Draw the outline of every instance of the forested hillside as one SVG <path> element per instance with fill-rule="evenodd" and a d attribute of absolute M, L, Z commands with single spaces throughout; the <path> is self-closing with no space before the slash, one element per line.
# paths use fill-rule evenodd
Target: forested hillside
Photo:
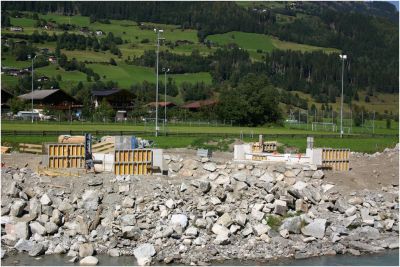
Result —
<path fill-rule="evenodd" d="M 221 92 L 229 92 L 228 88 L 239 88 L 244 84 L 249 85 L 248 78 L 258 79 L 277 89 L 279 101 L 285 104 L 305 109 L 311 105 L 295 93 L 289 97 L 285 92 L 295 91 L 311 95 L 314 102 L 332 106 L 340 95 L 341 75 L 341 62 L 338 55 L 342 53 L 349 55 L 345 65 L 345 103 L 360 102 L 360 95 L 367 95 L 368 99 L 381 93 L 391 94 L 398 93 L 398 52 L 399 32 L 398 13 L 392 4 L 381 2 L 127 2 L 104 2 L 100 5 L 94 2 L 44 2 L 11 1 L 2 3 L 2 66 L 28 66 L 28 54 L 39 53 L 39 48 L 47 48 L 58 60 L 58 68 L 43 62 L 37 61 L 38 72 L 53 77 L 50 81 L 40 86 L 64 86 L 75 95 L 82 98 L 86 89 L 119 87 L 141 93 L 137 101 L 151 100 L 152 94 L 146 95 L 144 88 L 151 88 L 154 82 L 155 54 L 155 35 L 152 31 L 154 27 L 165 29 L 160 55 L 160 73 L 164 67 L 170 69 L 168 83 L 169 99 L 178 102 L 214 98 L 218 98 Z M 15 78 L 3 77 L 2 84 L 17 94 L 29 90 L 29 77 Z M 12 32 L 9 26 L 23 26 L 23 32 Z M 100 36 L 95 33 L 98 29 L 105 33 Z M 59 77 L 71 77 L 71 82 Z M 366 96 L 363 100 L 366 107 L 368 102 Z"/>

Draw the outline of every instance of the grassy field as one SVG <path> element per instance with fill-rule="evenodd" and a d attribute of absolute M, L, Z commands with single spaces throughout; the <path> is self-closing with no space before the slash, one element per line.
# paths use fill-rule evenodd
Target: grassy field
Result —
<path fill-rule="evenodd" d="M 30 122 L 12 121 L 2 121 L 2 130 L 7 131 L 74 131 L 128 131 L 145 131 L 151 133 L 154 131 L 154 124 L 117 123 L 102 123 L 80 122 L 74 122 L 70 123 L 66 122 L 35 122 L 33 127 Z M 175 133 L 191 133 L 216 134 L 233 134 L 239 136 L 242 132 L 244 136 L 263 134 L 295 134 L 327 135 L 338 134 L 330 131 L 311 131 L 311 129 L 290 129 L 286 127 L 277 126 L 263 127 L 216 126 L 192 125 L 171 125 L 168 126 L 168 132 Z M 399 123 L 393 122 L 392 129 L 388 129 L 384 128 L 384 122 L 376 122 L 376 134 L 387 134 L 398 135 L 397 127 Z M 377 132 L 378 129 L 382 129 L 382 132 Z"/>
<path fill-rule="evenodd" d="M 398 114 L 399 108 L 399 94 L 392 94 L 378 93 L 374 96 L 370 97 L 370 102 L 365 102 L 366 91 L 360 91 L 359 94 L 359 101 L 352 100 L 352 104 L 365 107 L 369 111 L 374 111 L 378 112 L 382 114 L 386 111 L 390 113 L 391 112 L 394 114 Z M 305 98 L 308 102 L 310 107 L 314 103 L 320 111 L 322 103 L 317 103 L 312 99 L 311 95 L 302 92 L 296 91 L 292 91 L 293 94 L 298 94 L 300 98 Z M 336 103 L 329 103 L 329 105 L 333 107 L 333 110 L 340 110 L 341 97 L 336 97 Z M 349 105 L 344 104 L 343 108 L 344 112 L 349 112 Z"/>
<path fill-rule="evenodd" d="M 397 138 L 383 138 L 379 139 L 375 138 L 346 138 L 342 139 L 336 138 L 315 138 L 315 147 L 348 148 L 354 151 L 368 153 L 373 153 L 377 151 L 382 151 L 387 147 L 394 147 L 398 140 Z M 227 145 L 231 144 L 235 139 L 224 139 L 212 137 L 169 137 L 161 136 L 157 137 L 148 135 L 149 136 L 141 136 L 142 138 L 152 140 L 155 142 L 155 147 L 164 148 L 208 148 L 214 150 L 227 150 Z M 16 151 L 19 143 L 32 143 L 57 142 L 57 136 L 2 136 L 1 145 L 12 146 Z M 285 137 L 275 139 L 285 147 L 297 147 L 300 152 L 304 153 L 306 148 L 306 142 L 305 138 L 296 137 L 286 138 Z M 257 138 L 245 138 L 244 142 L 252 142 L 257 141 Z M 212 140 L 214 145 L 208 144 Z"/>
<path fill-rule="evenodd" d="M 249 51 L 250 52 L 254 52 L 258 50 L 262 50 L 264 52 L 269 52 L 275 49 L 287 50 L 291 50 L 305 52 L 321 50 L 327 53 L 340 52 L 339 50 L 332 48 L 327 48 L 308 45 L 290 42 L 282 41 L 272 36 L 260 34 L 234 31 L 229 33 L 211 35 L 206 38 L 211 41 L 220 45 L 225 45 L 231 43 L 236 43 L 240 47 Z"/>

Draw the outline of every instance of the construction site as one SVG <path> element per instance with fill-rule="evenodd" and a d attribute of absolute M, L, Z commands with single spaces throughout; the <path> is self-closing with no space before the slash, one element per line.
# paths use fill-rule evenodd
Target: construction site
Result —
<path fill-rule="evenodd" d="M 59 136 L 57 143 L 47 143 L 40 145 L 20 144 L 20 152 L 2 153 L 2 220 L 2 258 L 17 252 L 24 252 L 33 257 L 54 254 L 65 254 L 65 261 L 80 264 L 100 264 L 95 255 L 123 256 L 131 254 L 139 265 L 174 263 L 179 264 L 206 264 L 229 259 L 267 260 L 292 257 L 303 258 L 324 255 L 373 253 L 398 248 L 399 221 L 398 216 L 398 171 L 399 151 L 398 146 L 371 155 L 353 152 L 346 148 L 336 149 L 314 146 L 314 138 L 308 136 L 306 153 L 278 153 L 279 142 L 267 140 L 260 134 L 258 142 L 236 144 L 232 152 L 221 152 L 204 149 L 157 149 L 151 141 L 132 136 L 105 136 L 96 140 L 89 133 L 82 136 Z"/>

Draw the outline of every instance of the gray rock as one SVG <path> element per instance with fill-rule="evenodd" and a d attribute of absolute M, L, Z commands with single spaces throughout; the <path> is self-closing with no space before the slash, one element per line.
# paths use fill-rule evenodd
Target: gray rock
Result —
<path fill-rule="evenodd" d="M 11 206 L 9 214 L 11 216 L 19 217 L 22 216 L 24 208 L 25 208 L 26 204 L 26 202 L 22 200 L 16 200 Z"/>
<path fill-rule="evenodd" d="M 224 235 L 229 236 L 230 232 L 228 228 L 222 225 L 215 223 L 217 224 L 214 224 L 212 228 L 212 232 L 217 235 Z"/>
<path fill-rule="evenodd" d="M 174 172 L 179 172 L 180 168 L 181 169 L 183 165 L 182 163 L 172 163 L 170 164 L 169 165 L 169 171 Z"/>
<path fill-rule="evenodd" d="M 226 227 L 229 227 L 233 222 L 232 218 L 231 217 L 228 213 L 224 213 L 217 221 L 217 223 Z"/>
<path fill-rule="evenodd" d="M 207 193 L 211 188 L 211 186 L 209 181 L 200 181 L 199 184 L 199 189 L 202 191 L 200 192 Z"/>
<path fill-rule="evenodd" d="M 70 212 L 70 211 L 74 210 L 74 208 L 68 201 L 64 200 L 58 205 L 58 210 L 62 212 Z"/>
<path fill-rule="evenodd" d="M 260 236 L 263 234 L 265 234 L 271 229 L 268 225 L 262 224 L 258 224 L 253 227 L 253 228 L 255 235 Z"/>
<path fill-rule="evenodd" d="M 5 250 L 3 249 L 1 249 L 1 258 L 2 260 L 5 256 Z"/>
<path fill-rule="evenodd" d="M 119 257 L 120 255 L 120 253 L 118 249 L 116 248 L 112 248 L 114 249 L 109 249 L 108 254 L 109 255 L 112 257 Z"/>
<path fill-rule="evenodd" d="M 226 234 L 221 234 L 217 235 L 214 241 L 215 244 L 220 245 L 226 245 L 230 243 L 230 240 L 228 235 Z"/>
<path fill-rule="evenodd" d="M 384 248 L 377 246 L 372 245 L 365 243 L 356 241 L 352 241 L 348 243 L 351 248 L 366 252 L 378 252 L 384 250 Z"/>
<path fill-rule="evenodd" d="M 350 205 L 361 205 L 363 203 L 363 199 L 359 197 L 353 197 L 349 199 L 348 202 Z"/>
<path fill-rule="evenodd" d="M 255 210 L 257 209 L 252 209 L 251 214 L 251 215 L 255 220 L 260 221 L 263 219 L 265 214 L 263 212 L 259 211 Z"/>
<path fill-rule="evenodd" d="M 44 254 L 45 250 L 45 248 L 43 244 L 41 243 L 35 243 L 32 248 L 29 252 L 29 256 L 35 257 Z"/>
<path fill-rule="evenodd" d="M 259 179 L 262 181 L 266 182 L 267 183 L 271 183 L 269 182 L 273 183 L 275 180 L 274 174 L 269 172 L 267 172 L 263 174 Z"/>
<path fill-rule="evenodd" d="M 61 212 L 57 209 L 54 209 L 52 213 L 52 216 L 50 220 L 51 222 L 55 223 L 55 224 L 60 226 L 62 223 L 62 216 Z"/>
<path fill-rule="evenodd" d="M 46 234 L 46 228 L 44 226 L 37 222 L 33 222 L 32 224 L 31 222 L 29 226 L 32 233 L 33 234 L 38 233 L 36 234 L 42 235 Z"/>
<path fill-rule="evenodd" d="M 83 266 L 93 266 L 97 265 L 99 261 L 98 260 L 96 257 L 92 256 L 88 256 L 86 257 L 81 260 L 80 260 L 79 264 Z"/>
<path fill-rule="evenodd" d="M 357 209 L 355 206 L 351 206 L 350 208 L 346 209 L 345 213 L 347 217 L 348 216 L 349 217 L 354 215 L 356 213 Z"/>
<path fill-rule="evenodd" d="M 315 220 L 306 226 L 301 229 L 301 232 L 304 234 L 302 235 L 311 236 L 322 239 L 324 236 L 325 235 L 326 219 L 315 219 Z"/>
<path fill-rule="evenodd" d="M 21 191 L 19 189 L 16 182 L 14 181 L 12 181 L 9 186 L 6 192 L 6 195 L 8 195 L 12 197 L 17 197 L 19 192 Z"/>
<path fill-rule="evenodd" d="M 203 165 L 203 169 L 211 172 L 214 172 L 217 168 L 216 164 L 212 162 L 208 162 Z"/>
<path fill-rule="evenodd" d="M 282 224 L 279 229 L 281 230 L 285 229 L 289 231 L 288 232 L 296 234 L 298 234 L 301 232 L 302 220 L 300 216 L 297 216 L 293 217 L 287 218 L 283 220 Z"/>
<path fill-rule="evenodd" d="M 46 205 L 50 205 L 52 204 L 52 200 L 50 198 L 47 194 L 43 194 L 43 195 L 40 199 L 40 203 L 43 205 L 48 206 Z"/>
<path fill-rule="evenodd" d="M 151 263 L 151 259 L 155 254 L 156 252 L 152 244 L 146 243 L 137 247 L 134 251 L 134 255 L 136 258 L 140 266 L 148 265 Z"/>
<path fill-rule="evenodd" d="M 321 170 L 317 170 L 317 172 L 316 170 L 312 176 L 313 179 L 322 179 L 324 176 L 324 172 Z"/>
<path fill-rule="evenodd" d="M 249 226 L 246 226 L 242 231 L 242 235 L 246 237 L 247 236 L 253 233 L 253 228 Z"/>
<path fill-rule="evenodd" d="M 200 218 L 195 221 L 195 225 L 199 228 L 203 228 L 204 229 L 206 228 L 208 223 L 207 222 L 205 219 Z"/>
<path fill-rule="evenodd" d="M 236 218 L 235 216 L 234 222 L 241 226 L 245 226 L 247 220 L 247 216 L 245 214 L 238 212 L 240 213 L 236 213 Z"/>
<path fill-rule="evenodd" d="M 134 199 L 133 199 L 129 197 L 125 197 L 121 204 L 122 204 L 122 207 L 127 208 L 131 208 L 133 207 L 135 203 Z"/>
<path fill-rule="evenodd" d="M 238 191 L 246 190 L 248 189 L 248 185 L 244 182 L 240 181 L 236 183 L 235 190 Z"/>
<path fill-rule="evenodd" d="M 123 226 L 130 225 L 135 225 L 136 223 L 136 216 L 132 214 L 126 214 L 121 217 L 121 225 L 125 225 Z"/>
<path fill-rule="evenodd" d="M 94 249 L 93 244 L 89 243 L 84 243 L 79 246 L 79 256 L 82 258 L 89 257 L 87 256 L 92 256 L 94 252 Z"/>
<path fill-rule="evenodd" d="M 52 222 L 47 222 L 45 225 L 45 229 L 48 234 L 53 234 L 57 232 L 59 227 L 58 226 L 58 225 Z"/>
<path fill-rule="evenodd" d="M 182 183 L 180 187 L 180 192 L 183 192 L 187 190 L 187 185 L 184 183 Z"/>
<path fill-rule="evenodd" d="M 34 197 L 30 199 L 29 204 L 29 213 L 32 218 L 37 218 L 37 216 L 41 214 L 41 205 L 39 201 L 36 197 Z"/>
<path fill-rule="evenodd" d="M 5 225 L 5 229 L 6 233 L 10 238 L 14 240 L 19 239 L 29 239 L 29 230 L 27 222 L 18 222 L 14 224 L 10 223 Z"/>
<path fill-rule="evenodd" d="M 185 232 L 185 235 L 193 237 L 196 237 L 198 234 L 198 232 L 197 228 L 192 226 L 193 227 L 188 227 Z"/>
<path fill-rule="evenodd" d="M 344 213 L 345 213 L 345 212 L 349 207 L 350 209 L 350 207 L 344 198 L 340 198 L 336 200 L 335 207 L 339 212 Z"/>
<path fill-rule="evenodd" d="M 20 252 L 24 251 L 29 252 L 31 251 L 34 245 L 34 243 L 32 241 L 24 239 L 19 239 L 17 243 L 15 244 L 14 248 L 18 250 Z"/>
<path fill-rule="evenodd" d="M 171 216 L 171 220 L 170 222 L 172 225 L 177 224 L 181 225 L 182 228 L 185 228 L 187 226 L 188 220 L 186 215 L 182 214 L 174 214 Z"/>
<path fill-rule="evenodd" d="M 232 177 L 236 180 L 241 182 L 245 182 L 247 180 L 247 176 L 248 176 L 246 171 L 239 171 L 241 172 L 237 172 L 232 175 Z"/>
<path fill-rule="evenodd" d="M 309 212 L 308 211 L 308 204 L 302 199 L 297 199 L 295 202 L 295 210 L 298 211 L 305 213 Z"/>
<path fill-rule="evenodd" d="M 165 203 L 165 206 L 170 209 L 173 209 L 175 206 L 175 204 L 173 200 L 172 199 L 168 199 Z"/>
<path fill-rule="evenodd" d="M 99 199 L 98 192 L 95 190 L 85 190 L 84 194 L 82 196 L 82 208 L 84 208 L 86 210 L 97 210 L 98 206 Z"/>
<path fill-rule="evenodd" d="M 368 225 L 374 225 L 374 219 L 373 217 L 369 215 L 369 209 L 367 208 L 361 208 L 360 213 L 361 213 L 361 217 L 363 222 L 364 223 Z"/>
<path fill-rule="evenodd" d="M 277 214 L 282 215 L 282 216 L 286 214 L 287 210 L 287 205 L 286 201 L 280 200 L 279 201 L 278 199 L 274 201 L 275 208 L 274 209 L 274 213 Z"/>
<path fill-rule="evenodd" d="M 134 240 L 138 240 L 140 237 L 142 232 L 139 227 L 135 226 L 123 226 L 122 229 L 122 233 L 124 238 Z"/>

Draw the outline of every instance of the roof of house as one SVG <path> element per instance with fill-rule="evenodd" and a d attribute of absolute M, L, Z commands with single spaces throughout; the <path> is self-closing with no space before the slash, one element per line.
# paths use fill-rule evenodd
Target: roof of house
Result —
<path fill-rule="evenodd" d="M 19 96 L 19 98 L 24 99 L 43 99 L 55 93 L 62 89 L 47 89 L 43 90 L 34 90 L 33 92 L 25 94 Z"/>
<path fill-rule="evenodd" d="M 108 96 L 116 93 L 120 91 L 119 89 L 112 89 L 108 90 L 93 90 L 92 93 L 93 96 Z"/>
<path fill-rule="evenodd" d="M 172 102 L 158 102 L 158 106 L 160 107 L 171 106 L 175 106 L 177 105 Z M 146 106 L 150 106 L 154 107 L 156 106 L 156 102 L 151 102 L 147 104 L 146 105 Z"/>
<path fill-rule="evenodd" d="M 189 103 L 188 103 L 180 107 L 183 107 L 181 108 L 193 109 L 197 109 L 202 107 L 205 106 L 213 105 L 217 103 L 217 101 L 212 99 L 208 99 L 206 100 L 197 101 Z"/>

